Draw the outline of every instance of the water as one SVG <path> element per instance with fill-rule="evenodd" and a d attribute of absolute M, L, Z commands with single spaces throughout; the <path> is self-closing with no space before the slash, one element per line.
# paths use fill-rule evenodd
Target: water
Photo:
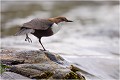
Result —
<path fill-rule="evenodd" d="M 119 4 L 115 1 L 110 1 L 106 2 L 102 1 L 90 2 L 85 1 L 85 2 L 81 1 L 75 2 L 69 1 L 67 5 L 59 5 L 65 3 L 64 1 L 62 2 L 35 2 L 33 6 L 32 2 L 27 2 L 25 3 L 21 1 L 19 4 L 28 7 L 32 6 L 31 8 L 36 6 L 36 8 L 32 10 L 34 11 L 29 11 L 29 15 L 27 12 L 26 15 L 21 13 L 23 15 L 18 14 L 19 10 L 18 11 L 14 9 L 12 10 L 18 15 L 17 17 L 13 16 L 9 17 L 8 16 L 8 20 L 4 20 L 7 19 L 6 15 L 7 16 L 11 14 L 10 10 L 7 10 L 7 6 L 11 6 L 12 2 L 3 3 L 4 5 L 3 13 L 7 12 L 5 16 L 5 14 L 1 17 L 4 19 L 2 25 L 2 30 L 1 47 L 4 48 L 21 48 L 39 50 L 37 49 L 42 48 L 39 43 L 37 38 L 30 34 L 30 38 L 33 40 L 33 44 L 24 41 L 25 37 L 25 35 L 21 36 L 10 36 L 13 35 L 17 31 L 16 29 L 17 25 L 22 25 L 22 23 L 26 22 L 36 17 L 45 18 L 51 17 L 52 16 L 56 16 L 60 15 L 61 16 L 65 16 L 69 19 L 75 21 L 72 23 L 67 23 L 61 24 L 62 28 L 58 33 L 50 37 L 41 38 L 44 45 L 47 50 L 58 53 L 59 54 L 68 61 L 75 65 L 79 67 L 83 70 L 83 74 L 86 76 L 87 80 L 119 80 L 119 9 L 118 11 Z M 45 8 L 45 4 L 48 4 L 49 8 Z M 29 9 L 27 7 L 24 11 L 24 12 Z M 18 4 L 18 2 L 14 2 L 14 4 Z M 20 8 L 21 11 L 25 8 Z M 16 30 L 11 30 L 14 28 Z M 41 6 L 40 10 L 38 7 L 40 7 Z"/>

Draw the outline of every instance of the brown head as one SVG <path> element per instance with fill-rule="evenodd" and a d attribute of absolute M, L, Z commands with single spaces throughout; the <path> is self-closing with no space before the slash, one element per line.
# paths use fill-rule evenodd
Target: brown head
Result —
<path fill-rule="evenodd" d="M 61 22 L 73 22 L 73 21 L 66 19 L 68 18 L 62 17 L 56 17 L 54 18 L 49 18 L 48 20 L 52 21 L 57 24 Z"/>

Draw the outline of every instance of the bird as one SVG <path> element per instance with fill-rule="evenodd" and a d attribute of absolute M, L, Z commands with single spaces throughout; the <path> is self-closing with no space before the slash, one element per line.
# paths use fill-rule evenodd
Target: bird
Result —
<path fill-rule="evenodd" d="M 33 35 L 39 39 L 39 43 L 40 43 L 43 49 L 43 51 L 47 51 L 46 50 L 41 41 L 42 36 L 43 37 L 47 37 L 51 36 L 59 31 L 60 29 L 59 23 L 64 22 L 74 22 L 72 20 L 68 20 L 66 17 L 60 16 L 59 17 L 47 18 L 48 19 L 35 18 L 30 21 L 25 23 L 20 27 L 19 31 L 16 31 L 18 32 L 14 35 L 17 36 L 22 35 L 26 35 L 25 41 L 29 41 L 27 42 L 32 43 L 31 37 L 30 39 L 28 35 L 29 33 Z M 41 48 L 40 50 L 42 50 Z"/>

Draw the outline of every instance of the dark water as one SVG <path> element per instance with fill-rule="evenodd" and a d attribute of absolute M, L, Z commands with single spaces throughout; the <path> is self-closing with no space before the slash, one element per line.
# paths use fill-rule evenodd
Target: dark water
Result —
<path fill-rule="evenodd" d="M 33 35 L 29 35 L 33 41 L 33 43 L 31 44 L 27 42 L 24 41 L 25 35 L 21 36 L 13 36 L 22 24 L 32 19 L 37 17 L 42 18 L 46 18 L 60 16 L 64 16 L 68 18 L 69 19 L 75 21 L 72 23 L 64 23 L 59 25 L 63 27 L 62 28 L 58 33 L 50 37 L 44 38 L 43 37 L 42 41 L 44 45 L 49 51 L 53 51 L 59 53 L 62 57 L 81 68 L 83 70 L 83 74 L 87 77 L 87 80 L 119 80 L 119 9 L 118 11 L 119 7 L 118 1 L 65 1 L 52 1 L 48 2 L 42 1 L 2 1 L 2 9 L 1 13 L 2 13 L 1 19 L 2 17 L 1 26 L 1 47 L 4 48 L 8 47 L 9 48 L 15 48 L 38 49 L 42 47 L 39 44 L 37 39 Z"/>

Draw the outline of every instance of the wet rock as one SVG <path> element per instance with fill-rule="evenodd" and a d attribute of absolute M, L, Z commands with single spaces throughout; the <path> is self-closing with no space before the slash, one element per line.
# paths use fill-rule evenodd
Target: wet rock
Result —
<path fill-rule="evenodd" d="M 1 55 L 1 63 L 6 65 L 10 66 L 9 71 L 9 72 L 13 72 L 24 76 L 32 79 L 74 79 L 85 80 L 84 76 L 81 75 L 79 69 L 77 69 L 72 65 L 62 58 L 62 57 L 55 53 L 47 51 L 33 50 L 28 50 L 12 49 L 2 49 L 1 52 L 0 57 Z M 79 73 L 79 74 L 77 73 L 78 71 Z"/>

